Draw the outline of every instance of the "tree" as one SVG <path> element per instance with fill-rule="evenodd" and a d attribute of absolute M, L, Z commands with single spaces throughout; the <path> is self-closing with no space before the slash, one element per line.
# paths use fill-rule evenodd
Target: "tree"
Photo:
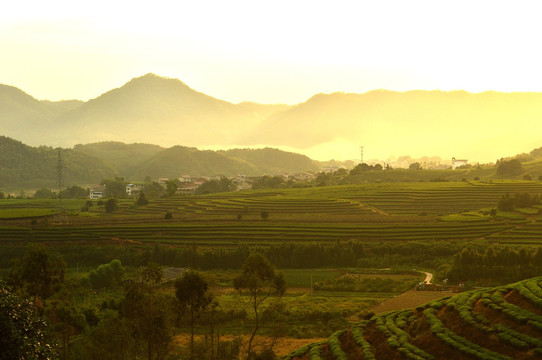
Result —
<path fill-rule="evenodd" d="M 60 301 L 55 301 L 50 313 L 47 316 L 53 324 L 53 328 L 55 332 L 61 335 L 62 341 L 62 347 L 63 359 L 69 360 L 70 348 L 70 339 L 75 335 L 84 331 L 87 326 L 85 315 L 73 308 L 68 302 Z"/>
<path fill-rule="evenodd" d="M 21 260 L 15 262 L 14 266 L 10 270 L 8 277 L 8 284 L 16 289 L 20 289 L 29 296 L 33 297 L 34 301 L 34 306 L 37 307 L 37 302 L 38 298 L 44 301 L 50 297 L 60 289 L 64 280 L 66 264 L 63 259 L 49 255 L 43 247 L 34 246 L 30 246 Z"/>
<path fill-rule="evenodd" d="M 140 270 L 139 278 L 139 282 L 146 294 L 146 299 L 143 304 L 144 314 L 144 324 L 145 328 L 143 332 L 147 342 L 148 360 L 153 359 L 153 354 L 161 350 L 153 345 L 158 345 L 163 342 L 169 342 L 170 335 L 168 330 L 169 326 L 163 307 L 155 307 L 155 292 L 162 282 L 163 276 L 162 268 L 157 264 L 152 262 Z"/>
<path fill-rule="evenodd" d="M 219 181 L 213 180 L 206 182 L 199 186 L 196 190 L 196 194 L 199 195 L 212 193 L 223 192 L 227 192 L 232 191 L 233 187 L 233 183 L 228 178 L 223 178 Z"/>
<path fill-rule="evenodd" d="M 409 170 L 421 170 L 422 168 L 420 163 L 418 162 L 414 162 L 409 165 Z"/>
<path fill-rule="evenodd" d="M 56 194 L 49 189 L 44 188 L 40 188 L 42 189 L 37 190 L 34 195 L 34 198 L 39 199 L 52 199 L 56 197 Z"/>
<path fill-rule="evenodd" d="M 516 176 L 522 173 L 523 171 L 522 165 L 520 161 L 516 159 L 506 160 L 502 159 L 497 161 L 496 165 L 497 171 L 497 175 L 504 177 L 511 177 Z"/>
<path fill-rule="evenodd" d="M 124 267 L 121 264 L 121 260 L 115 259 L 108 264 L 104 264 L 99 266 L 96 270 L 91 270 L 88 279 L 91 286 L 96 289 L 101 289 L 105 288 L 112 289 L 119 287 L 121 284 L 125 271 Z"/>
<path fill-rule="evenodd" d="M 199 273 L 193 270 L 189 270 L 183 273 L 182 277 L 175 281 L 175 294 L 181 305 L 188 307 L 190 312 L 190 320 L 191 332 L 190 347 L 191 359 L 194 359 L 194 327 L 197 316 L 212 302 L 213 297 L 208 288 L 208 284 L 204 277 Z"/>
<path fill-rule="evenodd" d="M 164 188 L 157 182 L 153 182 L 149 184 L 145 184 L 143 190 L 147 195 L 150 198 L 158 198 L 163 194 L 164 190 Z"/>
<path fill-rule="evenodd" d="M 0 339 L 1 359 L 25 359 L 48 360 L 55 358 L 55 354 L 52 346 L 48 343 L 46 335 L 46 324 L 44 320 L 36 316 L 35 311 L 31 303 L 22 300 L 10 293 L 4 284 L 0 284 Z"/>
<path fill-rule="evenodd" d="M 76 185 L 64 189 L 61 193 L 62 198 L 88 198 L 89 193 L 90 191 L 88 188 L 86 189 Z"/>
<path fill-rule="evenodd" d="M 101 185 L 105 185 L 106 188 L 105 193 L 105 197 L 122 198 L 126 197 L 126 183 L 123 177 L 117 177 L 114 179 L 110 179 L 106 178 L 101 181 Z"/>
<path fill-rule="evenodd" d="M 252 343 L 260 325 L 260 317 L 259 310 L 262 304 L 272 295 L 281 296 L 285 293 L 286 285 L 284 277 L 282 273 L 276 271 L 274 267 L 262 254 L 257 253 L 249 256 L 242 268 L 241 274 L 233 280 L 234 288 L 238 291 L 240 295 L 245 295 L 247 300 L 248 305 L 254 313 L 255 319 L 255 324 L 254 329 L 249 340 L 247 352 L 250 357 L 252 353 Z"/>
<path fill-rule="evenodd" d="M 118 199 L 112 198 L 111 198 L 107 200 L 105 204 L 105 211 L 108 213 L 110 213 L 118 209 L 117 200 Z"/>
<path fill-rule="evenodd" d="M 137 200 L 136 201 L 136 205 L 147 205 L 149 201 L 148 200 L 145 195 L 143 191 L 141 191 L 139 196 Z"/>
<path fill-rule="evenodd" d="M 173 197 L 175 194 L 178 188 L 178 185 L 176 181 L 174 180 L 168 180 L 166 183 L 166 196 L 169 197 Z"/>

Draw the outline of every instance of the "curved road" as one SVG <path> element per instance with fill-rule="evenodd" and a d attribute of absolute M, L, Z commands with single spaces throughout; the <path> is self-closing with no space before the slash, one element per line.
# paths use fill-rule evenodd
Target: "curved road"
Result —
<path fill-rule="evenodd" d="M 433 274 L 428 272 L 422 272 L 426 274 L 426 276 L 425 280 L 424 280 L 426 284 L 431 284 L 431 279 L 432 281 Z"/>

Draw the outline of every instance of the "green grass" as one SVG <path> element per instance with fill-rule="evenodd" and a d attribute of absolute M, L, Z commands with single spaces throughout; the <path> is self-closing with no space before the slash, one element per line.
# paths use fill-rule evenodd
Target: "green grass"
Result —
<path fill-rule="evenodd" d="M 0 207 L 0 219 L 5 219 L 26 218 L 37 217 L 50 216 L 59 213 L 59 211 L 54 209 L 42 208 L 15 208 L 1 209 Z"/>

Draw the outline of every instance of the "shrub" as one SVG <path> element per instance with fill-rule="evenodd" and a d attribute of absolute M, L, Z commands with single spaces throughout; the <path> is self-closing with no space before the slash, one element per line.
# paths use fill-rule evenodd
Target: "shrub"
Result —
<path fill-rule="evenodd" d="M 165 219 L 168 220 L 172 219 L 173 217 L 172 213 L 170 212 L 166 212 L 164 216 Z"/>
<path fill-rule="evenodd" d="M 107 200 L 105 204 L 105 211 L 108 213 L 112 212 L 118 209 L 117 200 L 118 199 L 112 198 L 111 198 Z"/>

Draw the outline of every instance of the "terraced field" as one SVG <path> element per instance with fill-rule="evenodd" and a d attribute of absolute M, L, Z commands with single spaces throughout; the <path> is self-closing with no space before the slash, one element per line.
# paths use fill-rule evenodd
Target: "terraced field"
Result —
<path fill-rule="evenodd" d="M 97 242 L 106 243 L 112 241 L 157 242 L 180 244 L 235 246 L 241 243 L 258 243 L 296 241 L 372 240 L 381 241 L 414 240 L 456 240 L 485 238 L 500 243 L 539 244 L 542 225 L 534 214 L 518 214 L 493 218 L 478 211 L 494 207 L 505 192 L 542 194 L 542 183 L 531 181 L 509 181 L 501 182 L 411 183 L 374 183 L 370 184 L 239 192 L 152 200 L 147 206 L 135 206 L 134 200 L 119 200 L 120 209 L 107 215 L 103 207 L 93 206 L 86 212 L 79 211 L 86 200 L 67 200 L 69 224 L 55 225 L 53 221 L 29 221 L 57 212 L 52 210 L 56 205 L 55 200 L 0 200 L 0 243 L 14 243 L 30 238 L 40 241 Z M 464 213 L 456 218 L 452 215 L 445 222 L 437 215 L 449 215 L 468 211 L 473 212 L 477 217 Z M 166 212 L 173 214 L 173 220 L 163 220 Z M 269 219 L 262 221 L 261 212 L 269 213 Z M 2 213 L 20 215 L 12 216 L 1 219 Z M 528 209 L 536 214 L 538 209 Z"/>
<path fill-rule="evenodd" d="M 304 346 L 285 357 L 286 360 L 371 359 L 481 359 L 516 360 L 542 358 L 542 276 L 505 286 L 471 291 L 458 294 L 452 297 L 432 302 L 415 309 L 383 313 L 361 322 L 349 329 L 336 332 L 326 340 Z"/>

